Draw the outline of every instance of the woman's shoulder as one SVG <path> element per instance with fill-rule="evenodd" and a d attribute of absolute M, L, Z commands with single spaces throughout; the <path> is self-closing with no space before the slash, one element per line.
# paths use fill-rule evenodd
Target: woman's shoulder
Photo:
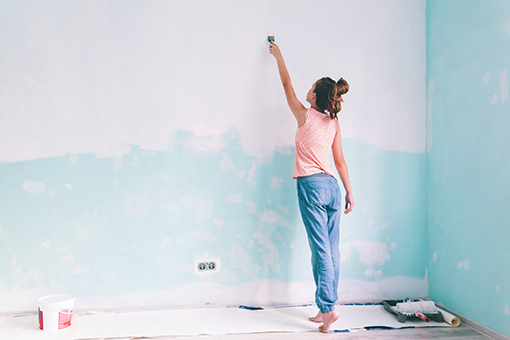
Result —
<path fill-rule="evenodd" d="M 321 117 L 324 114 L 322 113 L 321 112 L 317 110 L 312 107 L 311 107 L 307 109 L 307 116 L 309 115 L 313 115 Z"/>
<path fill-rule="evenodd" d="M 328 113 L 321 112 L 311 107 L 307 110 L 307 116 L 313 116 L 322 121 L 330 123 L 329 122 L 331 121 L 332 124 L 335 120 L 331 119 Z"/>
<path fill-rule="evenodd" d="M 311 107 L 307 109 L 307 112 L 313 112 L 313 113 L 322 117 L 323 116 L 329 117 L 329 114 L 328 114 L 324 112 L 318 111 L 319 110 L 312 108 L 314 107 Z"/>

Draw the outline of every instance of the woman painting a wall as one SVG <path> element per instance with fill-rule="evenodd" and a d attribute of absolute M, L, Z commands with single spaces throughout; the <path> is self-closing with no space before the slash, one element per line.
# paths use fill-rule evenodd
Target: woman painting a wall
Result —
<path fill-rule="evenodd" d="M 339 315 L 335 310 L 335 303 L 338 299 L 339 259 L 339 227 L 341 212 L 341 193 L 329 161 L 329 154 L 332 149 L 335 165 L 346 192 L 345 215 L 353 210 L 353 196 L 346 163 L 342 150 L 340 128 L 336 116 L 341 109 L 342 95 L 348 92 L 350 85 L 342 78 L 336 83 L 330 78 L 321 78 L 314 83 L 306 98 L 311 107 L 307 110 L 297 98 L 280 49 L 275 43 L 271 42 L 269 49 L 271 54 L 276 58 L 278 67 L 288 104 L 298 123 L 296 135 L 296 148 L 293 178 L 297 179 L 297 187 L 301 214 L 307 233 L 312 256 L 313 273 L 316 286 L 315 299 L 320 312 L 309 320 L 323 324 L 318 330 L 327 333 L 332 323 L 338 319 Z"/>

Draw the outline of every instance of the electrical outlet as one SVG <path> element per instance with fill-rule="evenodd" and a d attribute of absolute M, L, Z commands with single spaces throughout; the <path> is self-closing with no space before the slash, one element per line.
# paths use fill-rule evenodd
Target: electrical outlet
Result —
<path fill-rule="evenodd" d="M 197 266 L 198 271 L 215 271 L 216 269 L 216 263 L 213 261 L 209 262 L 199 262 Z"/>
<path fill-rule="evenodd" d="M 221 267 L 221 263 L 220 259 L 196 259 L 195 262 L 195 273 L 216 273 L 220 271 Z"/>

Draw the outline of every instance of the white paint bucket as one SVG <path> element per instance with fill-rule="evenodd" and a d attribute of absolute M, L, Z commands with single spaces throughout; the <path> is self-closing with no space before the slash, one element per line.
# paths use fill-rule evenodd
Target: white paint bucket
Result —
<path fill-rule="evenodd" d="M 38 302 L 39 329 L 46 331 L 56 331 L 70 327 L 74 308 L 75 297 L 67 294 L 57 294 L 41 297 Z"/>

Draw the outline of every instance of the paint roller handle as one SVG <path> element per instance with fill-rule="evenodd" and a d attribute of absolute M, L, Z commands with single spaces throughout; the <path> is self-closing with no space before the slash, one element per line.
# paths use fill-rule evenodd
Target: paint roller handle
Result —
<path fill-rule="evenodd" d="M 430 318 L 429 318 L 423 314 L 422 313 L 421 311 L 417 311 L 416 310 L 415 315 L 423 320 L 428 323 L 429 321 L 430 323 Z"/>

